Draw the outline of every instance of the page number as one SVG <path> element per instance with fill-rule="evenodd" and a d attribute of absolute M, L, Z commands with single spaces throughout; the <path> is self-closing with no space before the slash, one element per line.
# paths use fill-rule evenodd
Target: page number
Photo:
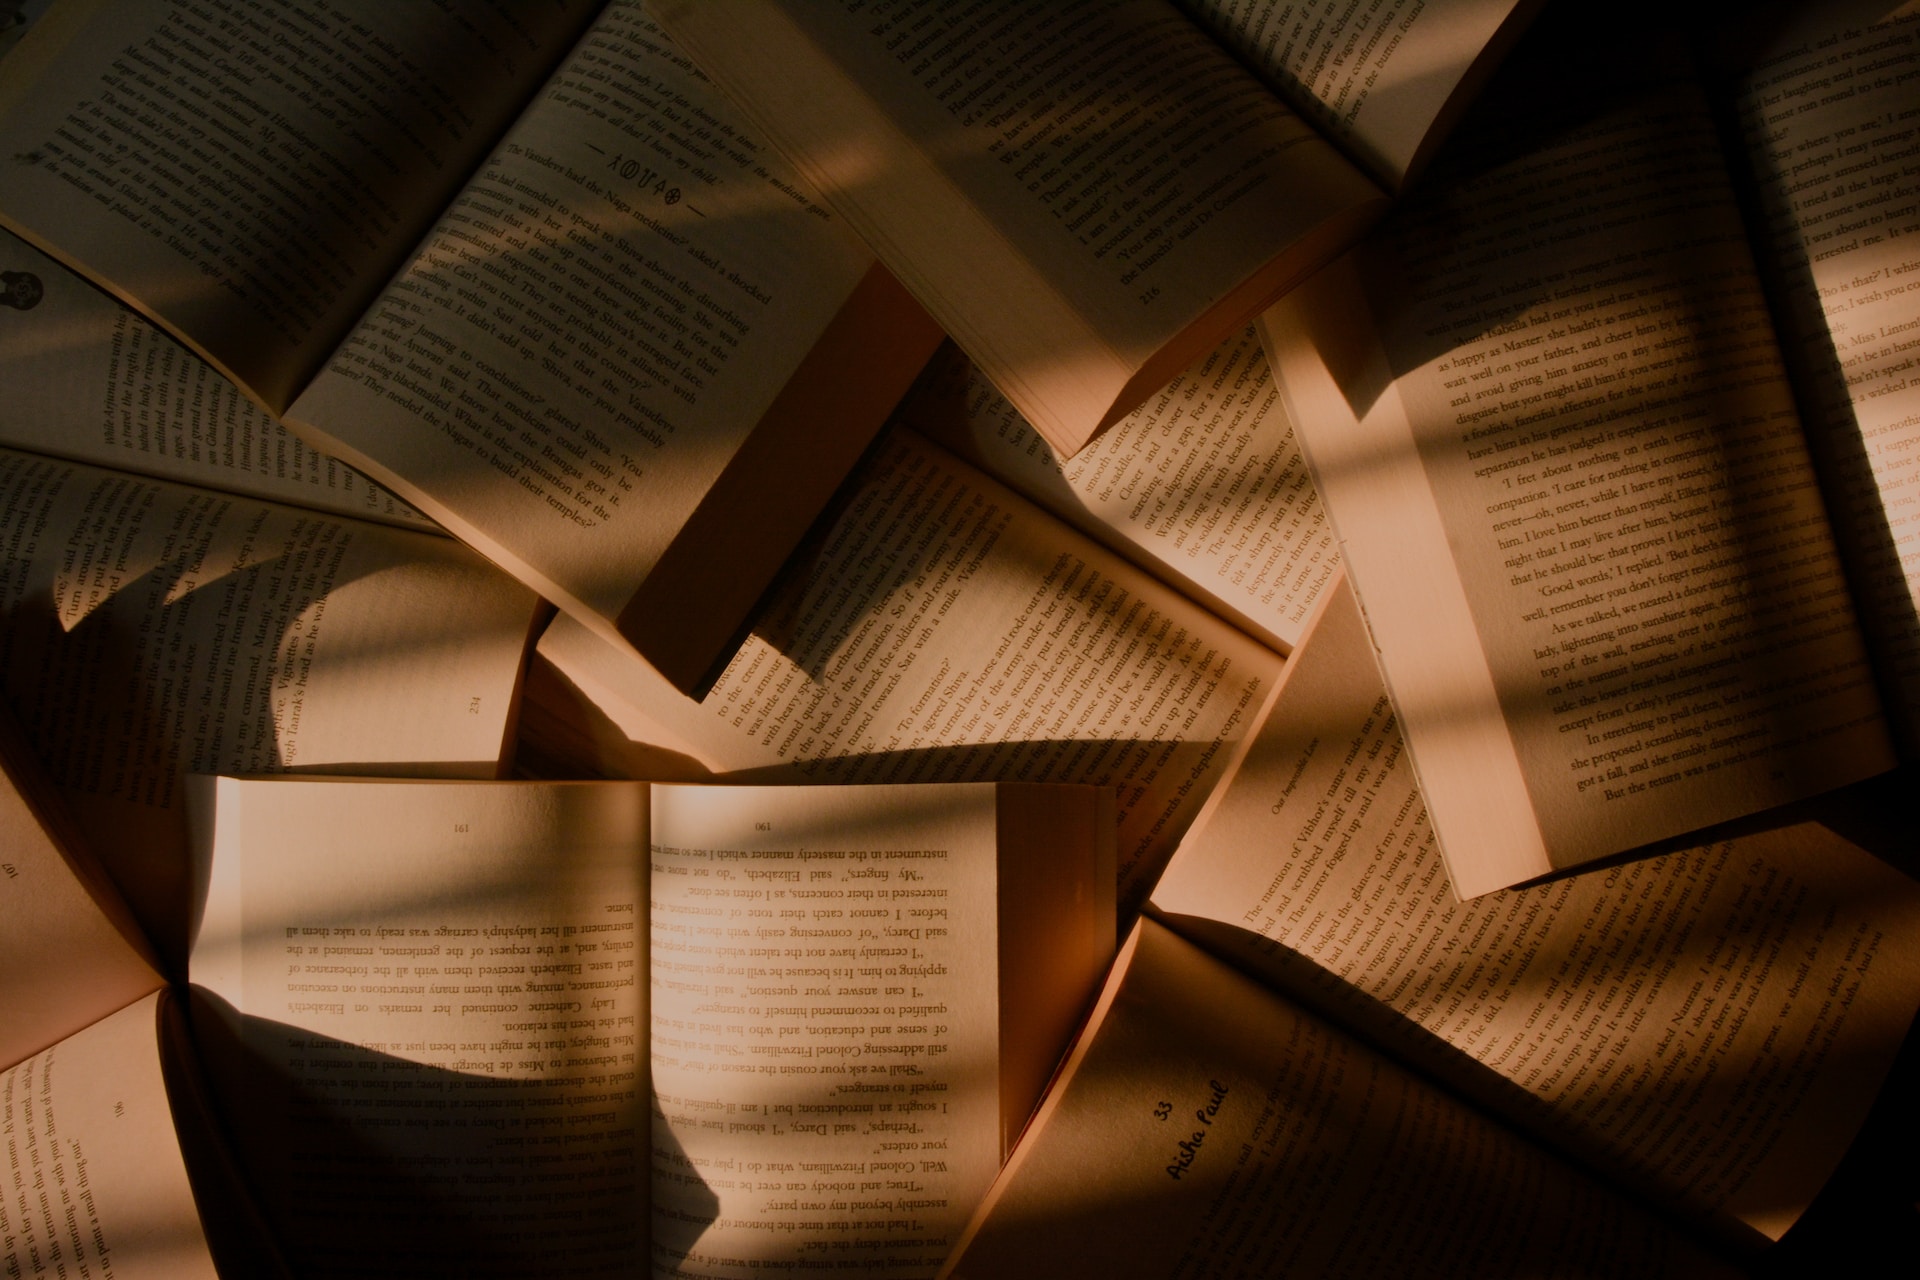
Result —
<path fill-rule="evenodd" d="M 758 831 L 771 831 L 771 823 L 766 821 L 758 821 L 754 823 L 754 829 Z"/>

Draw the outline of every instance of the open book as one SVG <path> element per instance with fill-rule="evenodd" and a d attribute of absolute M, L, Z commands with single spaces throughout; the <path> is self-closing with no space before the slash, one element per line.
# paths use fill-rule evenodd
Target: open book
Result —
<path fill-rule="evenodd" d="M 955 8 L 903 0 L 861 5 L 674 0 L 658 5 L 662 21 L 857 230 L 1062 458 L 1071 455 L 1357 236 L 1418 165 L 1534 6 L 1506 0 L 1406 0 L 1364 7 L 1330 0 L 1284 6 L 1132 0 Z"/>
<path fill-rule="evenodd" d="M 195 13 L 155 0 L 128 5 L 62 0 L 13 52 L 0 96 L 0 153 L 11 157 L 0 222 L 154 318 L 320 449 L 359 467 L 612 641 L 630 644 L 683 689 L 707 677 L 759 593 L 938 339 L 932 324 L 789 172 L 732 123 L 733 112 L 633 4 L 568 0 L 525 13 L 478 0 L 424 9 L 360 0 L 301 15 L 255 0 Z"/>
<path fill-rule="evenodd" d="M 1920 66 L 1912 16 L 1841 37 L 1844 15 L 1822 6 L 1826 53 L 1791 46 L 1756 76 L 1743 106 L 1752 161 L 1766 173 L 1763 255 L 1784 276 L 1799 362 L 1835 376 L 1803 386 L 1800 417 L 1707 101 L 1690 78 L 1597 54 L 1587 70 L 1614 88 L 1596 99 L 1516 79 L 1454 156 L 1448 175 L 1398 210 L 1376 237 L 1262 318 L 1280 384 L 1341 543 L 1458 892 L 1470 896 L 1884 771 L 1894 761 L 1855 602 L 1884 658 L 1879 674 L 1894 719 L 1913 735 L 1914 580 L 1901 572 L 1915 397 L 1903 341 L 1913 306 L 1883 302 L 1914 257 L 1918 223 L 1874 194 L 1910 188 L 1910 132 L 1884 125 L 1906 102 L 1888 69 Z M 1816 464 L 1824 454 L 1845 464 L 1824 473 L 1841 520 L 1828 524 Z M 1812 191 L 1831 166 L 1850 177 Z M 1545 58 L 1566 79 L 1572 61 Z"/>
<path fill-rule="evenodd" d="M 1336 1259 L 1357 1274 L 1713 1274 L 1717 1265 L 1647 1215 L 1647 1208 L 1739 1249 L 1779 1238 L 1808 1207 L 1854 1139 L 1920 1005 L 1920 888 L 1823 824 L 1783 817 L 1769 830 L 1463 904 L 1451 895 L 1351 593 L 1332 592 L 1263 719 L 1168 867 L 1073 1053 L 947 1269 L 964 1277 L 1081 1267 L 1121 1276 L 1316 1273 Z"/>
<path fill-rule="evenodd" d="M 282 1252 L 306 1275 L 484 1269 L 573 1275 L 613 1261 L 628 1275 L 641 1262 L 651 1162 L 655 1254 L 663 1271 L 712 1255 L 861 1257 L 869 1239 L 892 1240 L 883 1274 L 933 1269 L 1025 1121 L 1113 952 L 1112 798 L 1094 789 L 1029 786 L 785 789 L 301 779 L 205 782 L 194 981 L 192 1035 L 143 935 L 17 736 L 0 726 L 0 1115 L 13 1151 L 0 1200 L 1 1258 L 30 1275 L 62 1265 L 141 1276 L 279 1275 Z M 647 1142 L 648 1050 L 659 1112 Z"/>
<path fill-rule="evenodd" d="M 786 788 L 219 778 L 195 792 L 208 892 L 191 962 L 196 1025 L 236 1146 L 276 1237 L 307 1274 L 634 1274 L 650 1252 L 655 1273 L 742 1276 L 810 1260 L 888 1275 L 925 1275 L 936 1267 L 1028 1117 L 1114 951 L 1112 796 L 1097 789 L 1018 785 Z"/>
<path fill-rule="evenodd" d="M 508 749 L 525 649 L 548 611 L 530 592 L 448 538 L 0 448 L 0 689 L 172 972 L 184 958 L 189 897 L 187 846 L 179 793 L 183 777 L 194 769 L 289 770 L 494 777 Z M 231 469 L 223 477 L 232 489 L 249 478 Z"/>

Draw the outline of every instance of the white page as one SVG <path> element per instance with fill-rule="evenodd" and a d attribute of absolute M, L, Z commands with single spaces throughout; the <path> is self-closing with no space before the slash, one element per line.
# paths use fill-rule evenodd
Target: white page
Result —
<path fill-rule="evenodd" d="M 13 55 L 0 91 L 0 135 L 7 155 L 23 158 L 0 195 L 0 221 L 159 321 L 267 407 L 282 411 L 317 369 L 547 69 L 577 34 L 594 5 L 568 0 L 515 12 L 487 2 L 421 6 L 338 0 L 321 9 L 294 12 L 265 0 L 207 0 L 195 11 L 157 0 L 85 0 L 56 8 Z"/>
<path fill-rule="evenodd" d="M 1354 236 L 1382 204 L 1377 188 L 1175 8 L 1155 0 L 1060 0 L 1050 5 L 969 9 L 905 0 L 856 7 L 772 2 L 729 8 L 662 0 L 663 21 L 755 119 L 1062 456 L 1069 456 Z M 754 40 L 731 39 L 734 23 L 752 25 Z"/>
<path fill-rule="evenodd" d="M 1391 0 L 1362 7 L 1346 0 L 1175 0 L 1240 56 L 1270 86 L 1391 190 L 1400 188 L 1499 54 L 1530 7 L 1512 0 Z"/>
<path fill-rule="evenodd" d="M 791 170 L 739 127 L 739 112 L 666 40 L 638 4 L 616 3 L 604 12 L 441 218 L 287 417 L 425 504 L 459 534 L 541 593 L 614 637 L 614 624 L 873 264 L 867 250 L 806 192 Z M 816 435 L 855 433 L 848 464 L 880 419 L 867 423 L 808 423 Z M 769 574 L 779 556 L 757 547 Z"/>

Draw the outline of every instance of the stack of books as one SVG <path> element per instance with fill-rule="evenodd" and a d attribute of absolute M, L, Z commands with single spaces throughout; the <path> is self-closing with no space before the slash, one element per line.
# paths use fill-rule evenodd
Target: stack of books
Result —
<path fill-rule="evenodd" d="M 541 6 L 54 0 L 0 63 L 0 1087 L 0 1244 L 11 1275 L 759 1275 L 1778 1274 L 1866 1259 L 1910 1229 L 1916 1186 L 1883 1163 L 1913 1141 L 1911 1028 L 1920 1005 L 1920 858 L 1906 799 L 1920 742 L 1920 17 L 1887 0 L 1661 12 L 1504 0 L 982 0 L 557 0 Z"/>

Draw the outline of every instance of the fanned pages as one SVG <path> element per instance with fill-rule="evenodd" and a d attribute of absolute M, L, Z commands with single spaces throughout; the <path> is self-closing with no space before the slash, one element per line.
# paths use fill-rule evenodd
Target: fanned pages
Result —
<path fill-rule="evenodd" d="M 361 771 L 491 777 L 502 767 L 522 656 L 542 607 L 526 590 L 447 539 L 0 450 L 0 538 L 9 551 L 0 586 L 0 680 L 30 742 L 72 805 L 79 823 L 171 967 L 182 958 L 190 890 L 177 788 L 192 769 Z"/>
<path fill-rule="evenodd" d="M 1880 1275 L 1908 1253 L 1920 1186 L 1920 859 L 1911 812 L 1920 747 L 1920 0 L 1594 5 L 1472 0 L 0 0 L 0 1278 L 410 1280 L 420 1277 L 1352 1277 Z"/>

